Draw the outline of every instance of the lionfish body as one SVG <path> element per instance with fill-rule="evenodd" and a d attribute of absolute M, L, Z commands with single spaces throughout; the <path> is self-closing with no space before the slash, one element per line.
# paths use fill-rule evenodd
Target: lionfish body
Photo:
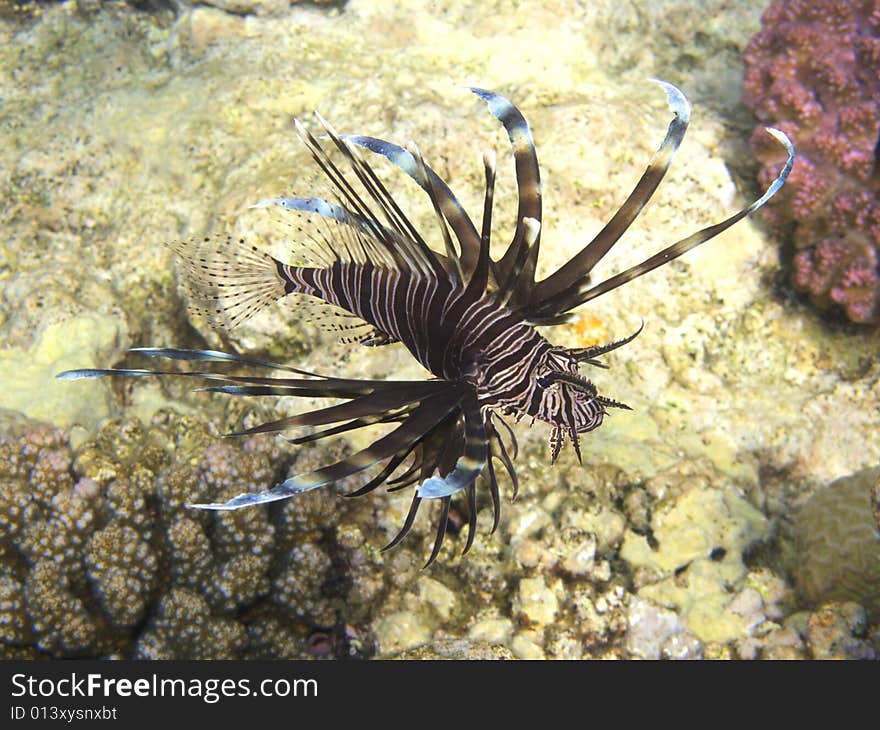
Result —
<path fill-rule="evenodd" d="M 345 161 L 345 174 L 318 139 L 297 122 L 298 134 L 333 190 L 328 198 L 281 197 L 259 203 L 320 221 L 320 233 L 309 237 L 316 265 L 295 267 L 241 241 L 219 245 L 211 239 L 172 244 L 184 264 L 193 309 L 217 323 L 233 327 L 273 302 L 293 293 L 319 300 L 350 316 L 352 338 L 370 346 L 399 342 L 436 378 L 424 381 L 373 381 L 337 378 L 215 351 L 139 347 L 136 351 L 151 357 L 249 366 L 269 373 L 262 376 L 210 371 L 186 372 L 120 369 L 68 371 L 59 377 L 182 375 L 207 382 L 209 390 L 235 395 L 327 396 L 341 400 L 337 404 L 262 424 L 239 433 L 278 432 L 302 426 L 320 429 L 290 440 L 298 445 L 375 424 L 394 424 L 392 429 L 352 456 L 311 472 L 296 475 L 264 492 L 242 494 L 225 503 L 190 505 L 205 509 L 232 509 L 279 500 L 368 471 L 369 480 L 349 495 L 362 495 L 384 484 L 392 491 L 415 485 L 409 513 L 399 533 L 386 547 L 396 545 L 409 530 L 424 499 L 440 501 L 440 518 L 430 562 L 440 553 L 452 496 L 464 492 L 470 527 L 464 553 L 470 548 L 475 535 L 478 478 L 487 484 L 497 528 L 501 508 L 494 460 L 499 460 L 516 488 L 516 441 L 504 415 L 542 420 L 551 426 L 550 445 L 553 461 L 567 439 L 580 456 L 579 435 L 599 427 L 608 409 L 628 406 L 599 394 L 593 383 L 579 374 L 580 364 L 606 368 L 597 358 L 631 341 L 638 333 L 605 345 L 572 350 L 552 345 L 535 327 L 568 321 L 571 310 L 675 258 L 711 238 L 763 205 L 785 183 L 795 152 L 782 132 L 769 130 L 789 152 L 786 165 L 762 197 L 729 218 L 677 242 L 639 264 L 595 285 L 589 273 L 632 223 L 659 184 L 686 130 L 691 109 L 681 91 L 661 81 L 674 115 L 661 146 L 623 206 L 589 244 L 545 280 L 535 281 L 542 221 L 540 176 L 530 129 L 519 110 L 497 93 L 472 88 L 506 129 L 513 149 L 518 191 L 517 225 L 509 245 L 498 260 L 489 256 L 495 174 L 494 155 L 484 154 L 486 189 L 480 230 L 442 179 L 425 163 L 418 151 L 366 136 L 340 136 L 318 116 L 330 144 Z M 445 248 L 444 254 L 431 249 L 365 160 L 364 149 L 385 158 L 415 180 L 429 198 Z"/>

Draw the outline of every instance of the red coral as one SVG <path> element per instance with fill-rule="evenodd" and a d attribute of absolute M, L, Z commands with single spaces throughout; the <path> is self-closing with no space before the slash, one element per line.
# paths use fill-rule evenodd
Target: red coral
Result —
<path fill-rule="evenodd" d="M 753 38 L 745 54 L 744 98 L 762 122 L 780 128 L 792 138 L 799 154 L 787 184 L 766 210 L 772 224 L 793 223 L 795 252 L 792 276 L 794 288 L 807 292 L 819 307 L 839 306 L 853 322 L 880 324 L 880 149 L 880 0 L 775 0 L 762 17 L 762 30 Z M 768 136 L 759 129 L 752 137 L 752 147 L 763 166 L 759 178 L 764 185 L 772 181 L 782 161 L 778 147 L 767 143 Z"/>

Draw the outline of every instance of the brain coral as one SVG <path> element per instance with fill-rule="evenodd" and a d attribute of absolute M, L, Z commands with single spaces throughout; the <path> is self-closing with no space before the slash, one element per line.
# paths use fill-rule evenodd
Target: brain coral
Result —
<path fill-rule="evenodd" d="M 794 256 L 791 277 L 794 288 L 807 293 L 819 307 L 840 307 L 854 323 L 880 324 L 880 170 L 877 161 L 880 126 L 880 0 L 775 0 L 762 17 L 762 29 L 752 40 L 745 53 L 744 99 L 763 123 L 781 128 L 793 139 L 799 154 L 786 186 L 766 210 L 771 224 L 793 223 Z M 759 128 L 752 137 L 752 147 L 763 166 L 759 177 L 764 184 L 773 179 L 780 160 L 778 151 Z"/>
<path fill-rule="evenodd" d="M 797 586 L 804 598 L 813 603 L 829 600 L 856 601 L 864 606 L 872 618 L 880 617 L 880 538 L 871 508 L 872 493 L 880 486 L 880 467 L 875 467 L 835 481 L 815 494 L 798 513 L 794 523 L 798 551 Z"/>

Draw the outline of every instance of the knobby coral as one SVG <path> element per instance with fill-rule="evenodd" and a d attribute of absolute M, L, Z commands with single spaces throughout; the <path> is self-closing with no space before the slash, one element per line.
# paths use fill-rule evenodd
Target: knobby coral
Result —
<path fill-rule="evenodd" d="M 795 288 L 808 294 L 819 307 L 840 307 L 854 323 L 880 324 L 880 171 L 877 159 L 880 128 L 880 2 L 876 0 L 775 0 L 762 17 L 762 29 L 752 40 L 745 53 L 744 101 L 753 108 L 761 123 L 750 141 L 761 166 L 760 181 L 772 180 L 780 160 L 778 150 L 764 140 L 762 129 L 767 123 L 780 128 L 791 137 L 799 152 L 787 185 L 765 211 L 772 224 L 793 224 L 794 255 L 790 280 Z"/>
<path fill-rule="evenodd" d="M 330 567 L 344 549 L 331 538 L 322 540 L 321 526 L 334 521 L 320 518 L 333 496 L 293 501 L 270 519 L 266 508 L 209 516 L 186 509 L 185 504 L 197 498 L 225 496 L 270 484 L 287 465 L 276 446 L 269 441 L 219 442 L 194 420 L 167 418 L 161 413 L 148 428 L 133 420 L 111 421 L 91 440 L 72 451 L 64 433 L 46 425 L 23 421 L 0 433 L 0 656 L 177 658 L 308 657 L 310 632 L 336 626 L 344 589 L 327 578 Z M 300 565 L 294 547 L 308 542 L 309 558 Z M 346 621 L 357 624 L 356 611 L 347 610 Z"/>

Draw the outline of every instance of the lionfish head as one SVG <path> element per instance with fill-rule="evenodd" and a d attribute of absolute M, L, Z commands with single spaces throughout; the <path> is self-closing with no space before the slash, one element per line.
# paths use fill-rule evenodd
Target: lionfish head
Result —
<path fill-rule="evenodd" d="M 621 402 L 599 395 L 595 384 L 574 372 L 552 370 L 537 378 L 537 385 L 542 391 L 541 395 L 540 418 L 551 424 L 552 428 L 549 440 L 552 461 L 555 462 L 566 438 L 571 441 L 579 461 L 581 460 L 578 435 L 591 431 L 601 425 L 608 408 L 618 408 L 630 410 L 629 406 Z"/>
<path fill-rule="evenodd" d="M 580 462 L 581 458 L 578 435 L 593 430 L 601 425 L 608 408 L 631 409 L 626 404 L 599 394 L 596 386 L 589 380 L 581 376 L 578 371 L 579 363 L 601 368 L 608 368 L 598 357 L 629 343 L 639 335 L 644 327 L 643 322 L 638 329 L 627 337 L 603 345 L 574 349 L 552 348 L 536 373 L 536 383 L 540 398 L 535 416 L 549 423 L 552 427 L 549 442 L 552 462 L 556 460 L 566 438 L 571 441 Z"/>

